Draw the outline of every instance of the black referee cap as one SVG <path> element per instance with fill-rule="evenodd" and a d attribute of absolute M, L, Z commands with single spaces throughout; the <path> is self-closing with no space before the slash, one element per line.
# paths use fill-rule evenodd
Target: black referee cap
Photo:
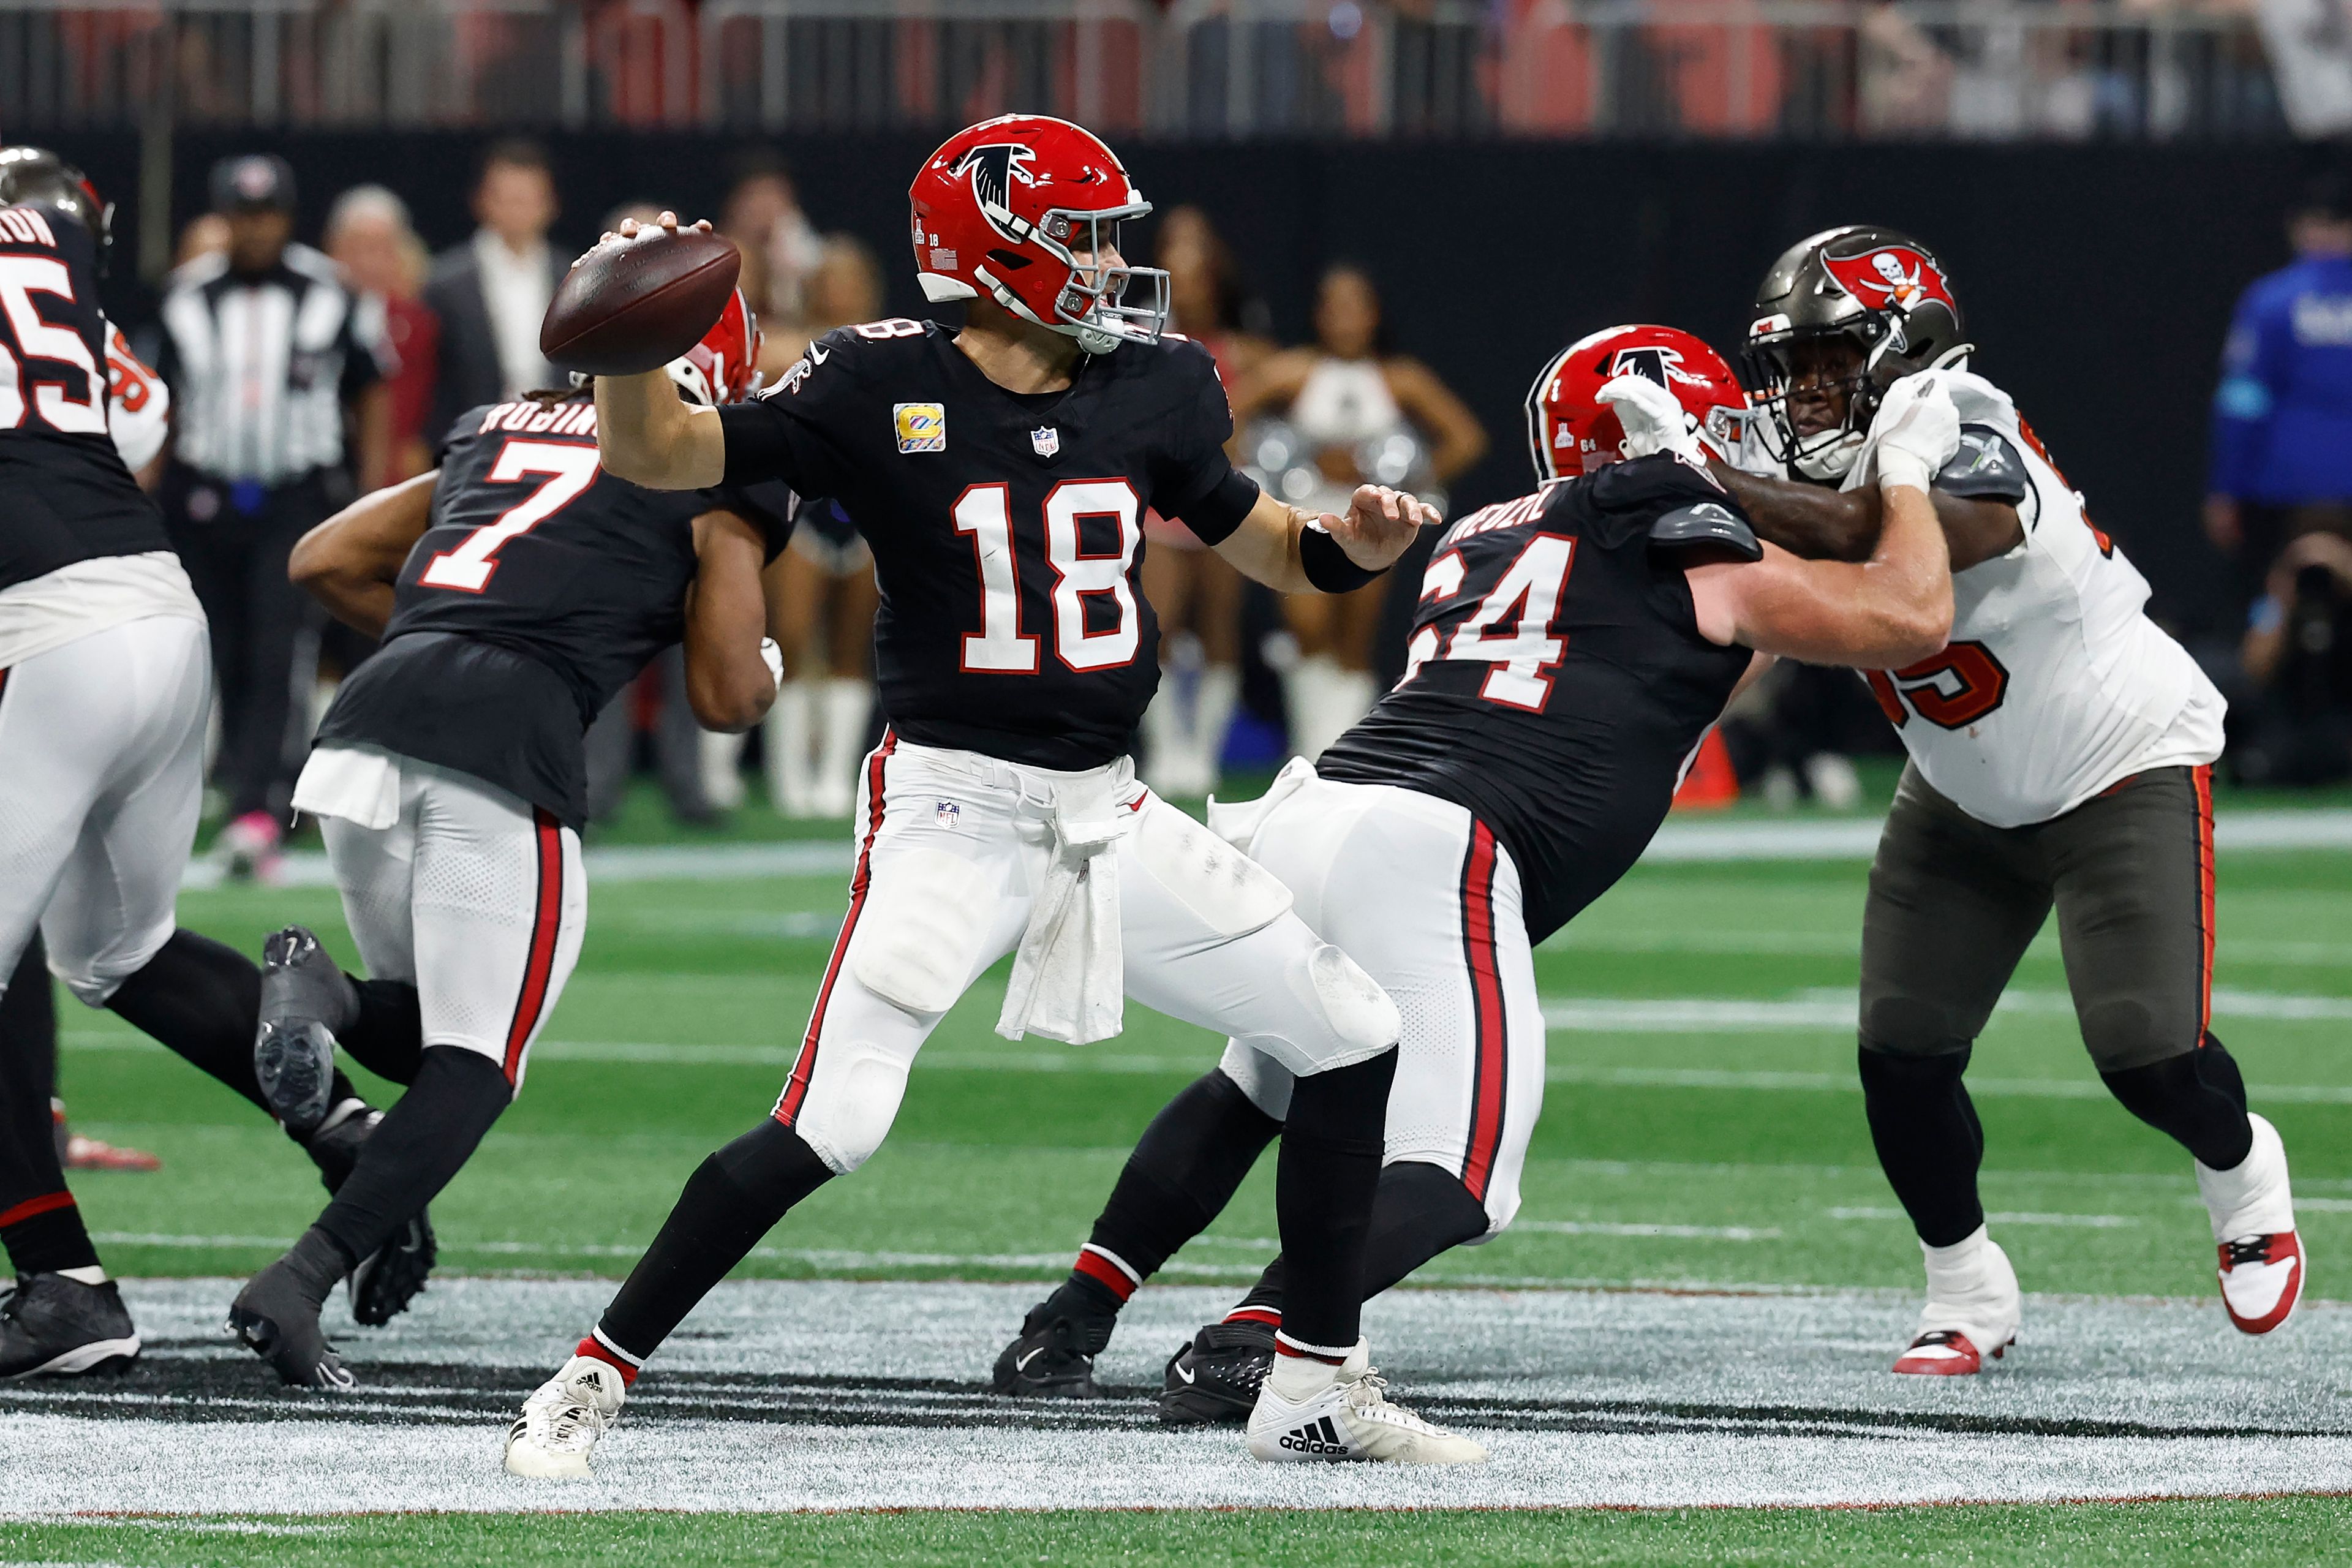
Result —
<path fill-rule="evenodd" d="M 226 157 L 215 163 L 210 174 L 210 194 L 214 210 L 225 214 L 238 211 L 267 210 L 294 211 L 296 205 L 294 176 L 289 164 L 282 158 L 268 153 Z"/>

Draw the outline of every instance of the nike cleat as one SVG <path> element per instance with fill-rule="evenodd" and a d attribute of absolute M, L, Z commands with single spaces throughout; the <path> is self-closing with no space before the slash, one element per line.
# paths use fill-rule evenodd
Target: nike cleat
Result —
<path fill-rule="evenodd" d="M 39 1273 L 20 1279 L 13 1289 L 0 1296 L 0 1379 L 75 1375 L 101 1370 L 121 1371 L 140 1354 L 141 1341 L 114 1281 L 91 1287 L 57 1273 Z"/>
<path fill-rule="evenodd" d="M 1942 1329 L 1921 1333 L 1891 1368 L 1896 1373 L 1918 1375 L 1972 1375 L 1980 1373 L 1985 1356 L 1966 1333 L 1958 1330 Z M 2014 1342 L 2013 1336 L 1990 1351 L 1990 1358 L 1999 1360 L 2009 1344 Z"/>
<path fill-rule="evenodd" d="M 231 1304 L 226 1327 L 268 1363 L 288 1385 L 340 1392 L 352 1389 L 357 1382 L 323 1335 L 319 1307 L 303 1294 L 288 1262 L 281 1258 L 248 1281 Z"/>
<path fill-rule="evenodd" d="M 396 1230 L 392 1237 L 354 1268 L 348 1280 L 349 1301 L 354 1321 L 364 1326 L 381 1327 L 407 1308 L 424 1289 L 437 1258 L 437 1239 L 426 1215 L 421 1211 Z"/>
<path fill-rule="evenodd" d="M 1167 1363 L 1160 1405 L 1160 1420 L 1171 1426 L 1246 1424 L 1275 1362 L 1275 1329 L 1266 1323 L 1240 1321 L 1207 1324 Z"/>
<path fill-rule="evenodd" d="M 408 1307 L 424 1289 L 437 1260 L 437 1241 L 427 1210 L 421 1210 L 352 1272 L 349 1287 L 353 1319 L 364 1326 L 382 1326 Z M 336 1193 L 355 1168 L 361 1149 L 384 1114 L 358 1101 L 347 1101 L 350 1109 L 314 1132 L 306 1146 L 330 1194 Z"/>
<path fill-rule="evenodd" d="M 597 1441 L 617 1420 L 627 1389 L 619 1371 L 607 1362 L 590 1356 L 574 1356 L 553 1378 L 531 1394 L 509 1427 L 503 1465 L 511 1475 L 540 1479 L 583 1479 L 591 1477 L 590 1458 Z"/>
<path fill-rule="evenodd" d="M 1312 1396 L 1293 1403 L 1277 1393 L 1274 1375 L 1267 1376 L 1248 1421 L 1246 1444 L 1251 1456 L 1264 1462 L 1361 1461 L 1438 1465 L 1484 1464 L 1489 1456 L 1481 1443 L 1444 1430 L 1386 1399 L 1384 1380 L 1370 1367 L 1368 1344 L 1360 1339 L 1341 1365 L 1324 1368 L 1332 1375 Z"/>
<path fill-rule="evenodd" d="M 289 926 L 266 939 L 254 1060 L 260 1087 L 269 1109 L 297 1139 L 307 1138 L 329 1114 L 337 1037 L 357 1018 L 358 998 L 350 980 L 320 947 L 315 935 L 304 927 Z"/>
<path fill-rule="evenodd" d="M 2248 1156 L 2236 1167 L 2219 1172 L 2198 1163 L 2196 1170 L 2200 1194 L 2208 1207 L 2219 1256 L 2219 1285 L 2228 1316 L 2234 1327 L 2248 1334 L 2266 1334 L 2284 1324 L 2296 1307 L 2304 1288 L 2306 1261 L 2295 1226 L 2286 1159 L 2279 1134 L 2264 1117 L 2251 1115 L 2253 1139 Z"/>
<path fill-rule="evenodd" d="M 1050 1300 L 1032 1308 L 1024 1318 L 1020 1335 L 1003 1350 L 994 1366 L 992 1384 L 995 1393 L 1007 1396 L 1089 1399 L 1099 1396 L 1093 1379 L 1094 1353 L 1085 1348 L 1088 1342 L 1087 1326 L 1076 1318 L 1052 1313 Z"/>
<path fill-rule="evenodd" d="M 2305 1258 L 2297 1232 L 2290 1230 L 2244 1237 L 2219 1246 L 2219 1282 L 2226 1310 L 2233 1326 L 2251 1336 L 2267 1333 L 2284 1324 L 2299 1301 L 2304 1281 Z"/>

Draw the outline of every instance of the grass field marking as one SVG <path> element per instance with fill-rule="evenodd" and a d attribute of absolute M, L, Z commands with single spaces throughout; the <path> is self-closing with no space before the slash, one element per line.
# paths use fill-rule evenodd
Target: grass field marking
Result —
<path fill-rule="evenodd" d="M 2061 1213 L 2029 1211 L 1995 1211 L 1985 1214 L 1987 1222 L 2015 1226 L 2106 1229 L 2137 1226 L 2143 1223 L 2139 1217 L 2116 1215 Z M 1841 1221 L 1901 1221 L 1908 1218 L 1906 1211 L 1895 1207 L 1838 1206 L 1823 1211 L 1830 1219 Z"/>

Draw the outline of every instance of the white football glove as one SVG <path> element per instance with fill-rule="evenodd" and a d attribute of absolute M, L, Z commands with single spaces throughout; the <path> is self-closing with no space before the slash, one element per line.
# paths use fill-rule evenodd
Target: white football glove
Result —
<path fill-rule="evenodd" d="M 1690 416 L 1674 395 L 1647 377 L 1631 374 L 1615 376 L 1598 392 L 1596 400 L 1614 406 L 1625 433 L 1622 455 L 1630 459 L 1666 452 L 1696 466 L 1705 466 L 1706 455 L 1699 445 Z"/>
<path fill-rule="evenodd" d="M 784 679 L 784 669 L 780 646 L 773 638 L 763 637 L 760 646 L 760 654 L 779 691 Z"/>
<path fill-rule="evenodd" d="M 1941 373 L 1929 371 L 1899 379 L 1888 389 L 1873 421 L 1870 436 L 1876 448 L 1877 480 L 1881 489 L 1898 485 L 1927 490 L 1932 479 L 1958 453 L 1960 421 Z"/>

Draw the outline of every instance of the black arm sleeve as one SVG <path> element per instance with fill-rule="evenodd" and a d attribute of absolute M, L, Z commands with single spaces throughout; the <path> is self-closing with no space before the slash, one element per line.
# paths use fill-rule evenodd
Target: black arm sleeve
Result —
<path fill-rule="evenodd" d="M 845 447 L 836 435 L 855 416 L 858 385 L 844 361 L 856 353 L 848 332 L 837 330 L 825 334 L 773 385 L 749 401 L 719 410 L 725 444 L 724 486 L 741 489 L 773 479 L 805 496 L 838 494 L 844 482 Z"/>
<path fill-rule="evenodd" d="M 1958 449 L 1954 458 L 1932 479 L 1933 489 L 1961 499 L 1996 500 L 2017 506 L 2025 500 L 2032 484 L 2022 458 L 2006 437 L 1991 426 L 1970 424 L 1962 426 Z"/>

